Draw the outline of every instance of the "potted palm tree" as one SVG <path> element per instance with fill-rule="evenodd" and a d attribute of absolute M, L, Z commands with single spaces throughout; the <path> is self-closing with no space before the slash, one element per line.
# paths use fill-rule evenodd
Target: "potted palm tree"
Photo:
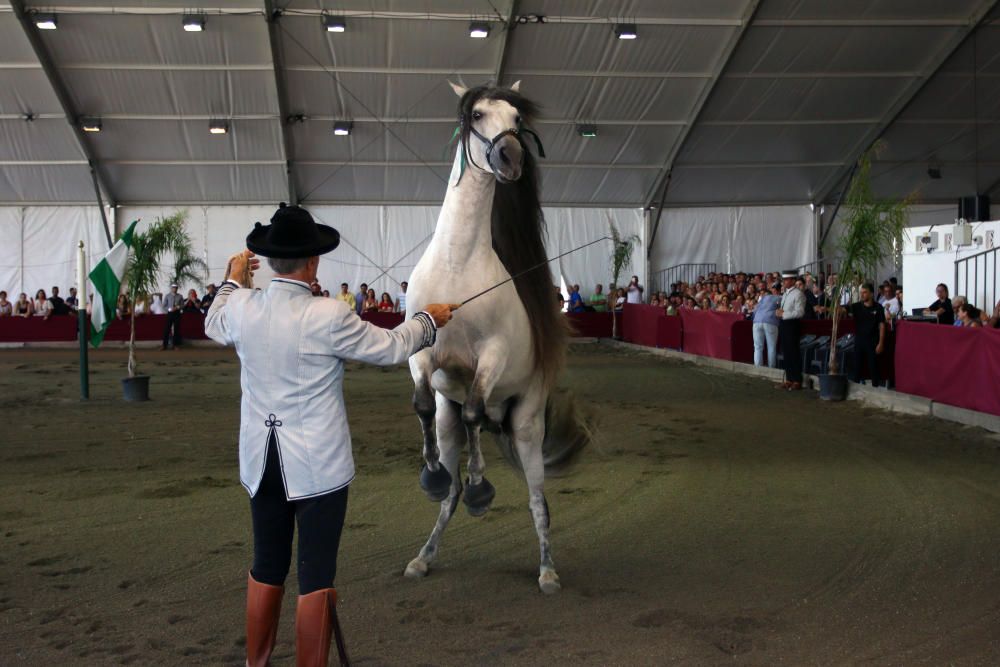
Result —
<path fill-rule="evenodd" d="M 610 258 L 612 273 L 612 287 L 617 289 L 622 270 L 631 264 L 633 252 L 636 245 L 641 242 L 639 237 L 634 234 L 623 238 L 615 224 L 609 221 L 612 246 L 612 251 Z M 614 307 L 614 295 L 609 295 L 612 300 L 613 338 L 618 339 L 617 322 L 617 314 Z"/>
<path fill-rule="evenodd" d="M 203 261 L 193 255 L 191 241 L 185 230 L 186 211 L 180 211 L 166 218 L 158 218 L 146 231 L 133 233 L 130 255 L 124 276 L 127 295 L 132 306 L 141 298 L 147 298 L 155 289 L 161 263 L 166 253 L 172 253 L 174 260 L 172 282 L 190 281 L 199 282 L 207 273 L 207 267 Z M 130 336 L 128 344 L 128 376 L 122 380 L 125 401 L 144 401 L 149 399 L 149 376 L 137 374 L 135 347 L 135 307 L 130 314 Z"/>
<path fill-rule="evenodd" d="M 833 315 L 828 373 L 820 375 L 820 397 L 825 400 L 841 401 L 847 396 L 847 377 L 841 373 L 837 356 L 838 325 L 843 313 L 838 310 L 843 290 L 872 278 L 885 260 L 901 252 L 903 236 L 908 218 L 908 210 L 914 198 L 914 193 L 901 200 L 876 198 L 871 185 L 871 163 L 885 149 L 885 143 L 879 140 L 860 157 L 844 201 L 847 212 L 842 222 L 843 232 L 836 244 L 838 253 L 842 257 L 838 281 L 831 293 L 831 305 Z"/>

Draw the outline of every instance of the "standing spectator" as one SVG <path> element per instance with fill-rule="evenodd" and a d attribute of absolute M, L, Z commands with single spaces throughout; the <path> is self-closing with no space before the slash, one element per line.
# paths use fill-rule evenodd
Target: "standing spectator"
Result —
<path fill-rule="evenodd" d="M 214 284 L 209 284 L 206 289 L 207 289 L 206 293 L 202 298 L 200 304 L 200 310 L 206 315 L 215 297 L 217 288 Z"/>
<path fill-rule="evenodd" d="M 813 311 L 817 319 L 826 319 L 829 314 L 829 299 L 825 292 L 820 287 L 818 283 L 814 283 L 812 288 L 813 302 Z"/>
<path fill-rule="evenodd" d="M 633 275 L 627 289 L 627 302 L 631 304 L 643 304 L 643 288 L 639 283 L 638 276 Z"/>
<path fill-rule="evenodd" d="M 151 295 L 149 306 L 149 313 L 156 315 L 163 315 L 167 312 L 164 306 L 162 293 L 156 292 Z"/>
<path fill-rule="evenodd" d="M 569 287 L 570 296 L 568 310 L 570 312 L 582 312 L 586 309 L 582 297 L 579 293 L 579 284 L 575 284 Z"/>
<path fill-rule="evenodd" d="M 782 280 L 785 291 L 779 308 L 774 313 L 779 319 L 779 335 L 784 361 L 786 380 L 777 387 L 791 391 L 800 390 L 802 381 L 802 361 L 800 351 L 801 321 L 805 313 L 805 296 L 795 284 L 798 277 L 796 271 L 784 271 L 782 275 Z"/>
<path fill-rule="evenodd" d="M 395 311 L 405 316 L 406 310 L 406 294 L 408 285 L 408 281 L 403 281 L 400 285 L 401 291 L 397 294 L 396 298 Z"/>
<path fill-rule="evenodd" d="M 559 311 L 562 312 L 565 307 L 565 299 L 562 294 L 559 286 L 554 286 L 557 296 L 557 302 Z"/>
<path fill-rule="evenodd" d="M 14 304 L 13 311 L 13 315 L 26 318 L 33 315 L 33 302 L 27 298 L 26 293 L 20 293 L 18 301 Z"/>
<path fill-rule="evenodd" d="M 357 313 L 357 304 L 355 296 L 350 291 L 348 283 L 341 283 L 341 289 L 335 298 L 347 304 L 351 310 Z"/>
<path fill-rule="evenodd" d="M 362 312 L 378 312 L 378 302 L 376 298 L 376 294 L 374 289 L 369 288 L 367 290 L 363 304 Z"/>
<path fill-rule="evenodd" d="M 310 290 L 313 297 L 321 297 L 323 291 L 321 285 L 317 281 L 313 281 L 310 285 Z"/>
<path fill-rule="evenodd" d="M 182 312 L 200 312 L 200 300 L 195 289 L 190 289 L 182 307 Z"/>
<path fill-rule="evenodd" d="M 168 347 L 168 343 L 172 342 L 172 347 L 175 349 L 181 345 L 182 341 L 180 331 L 180 326 L 181 314 L 184 301 L 183 297 L 178 292 L 178 284 L 171 284 L 170 288 L 170 292 L 163 297 L 163 307 L 166 312 L 166 320 L 161 349 L 166 350 Z"/>
<path fill-rule="evenodd" d="M 753 323 L 752 328 L 754 347 L 754 365 L 763 366 L 763 356 L 766 344 L 767 364 L 770 368 L 777 368 L 777 348 L 779 321 L 775 313 L 780 304 L 781 298 L 775 294 L 764 294 L 760 298 L 753 312 Z"/>
<path fill-rule="evenodd" d="M 895 293 L 895 289 L 893 285 L 887 282 L 882 288 L 882 295 L 879 302 L 885 310 L 887 319 L 892 320 L 900 316 L 901 310 L 901 304 Z"/>
<path fill-rule="evenodd" d="M 325 298 L 329 298 L 330 297 L 330 293 L 329 290 L 325 290 L 325 288 L 322 292 L 322 296 Z"/>
<path fill-rule="evenodd" d="M 77 289 L 74 287 L 70 287 L 69 292 L 69 296 L 65 299 L 65 303 L 71 312 L 75 312 L 79 307 L 79 302 L 77 294 Z"/>
<path fill-rule="evenodd" d="M 952 303 L 949 297 L 949 291 L 947 285 L 943 283 L 937 285 L 936 291 L 937 299 L 929 308 L 924 310 L 924 315 L 929 316 L 936 316 L 939 324 L 953 325 L 954 321 L 954 312 Z"/>
<path fill-rule="evenodd" d="M 7 292 L 0 290 L 0 317 L 10 317 L 13 313 L 13 304 L 7 300 Z"/>
<path fill-rule="evenodd" d="M 861 288 L 861 300 L 851 305 L 849 311 L 855 321 L 855 357 L 850 380 L 856 383 L 861 383 L 861 366 L 863 361 L 867 364 L 872 380 L 872 386 L 881 386 L 881 381 L 878 364 L 878 357 L 884 350 L 886 328 L 885 309 L 876 302 L 874 296 L 874 286 L 870 283 L 864 283 Z"/>
<path fill-rule="evenodd" d="M 52 315 L 52 304 L 48 299 L 44 290 L 39 290 L 37 291 L 33 306 L 33 312 L 34 316 L 42 317 L 46 320 Z"/>
<path fill-rule="evenodd" d="M 594 312 L 607 312 L 607 298 L 603 291 L 602 284 L 596 284 L 595 291 L 591 296 L 588 303 Z"/>
<path fill-rule="evenodd" d="M 617 312 L 622 312 L 627 299 L 626 293 L 625 289 L 619 288 L 616 292 L 615 300 L 614 305 L 614 310 Z"/>
<path fill-rule="evenodd" d="M 358 294 L 355 294 L 356 312 L 359 314 L 365 310 L 368 293 L 368 287 L 366 283 L 361 283 Z"/>
<path fill-rule="evenodd" d="M 392 298 L 388 292 L 383 292 L 378 307 L 379 312 L 384 312 L 389 313 L 393 312 L 394 308 L 394 304 Z"/>

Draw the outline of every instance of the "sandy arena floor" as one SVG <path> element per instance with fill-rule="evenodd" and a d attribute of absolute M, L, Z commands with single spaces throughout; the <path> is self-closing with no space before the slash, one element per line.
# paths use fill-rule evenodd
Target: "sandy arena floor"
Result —
<path fill-rule="evenodd" d="M 813 393 L 779 394 L 765 382 L 596 345 L 576 345 L 564 380 L 600 418 L 600 440 L 571 475 L 549 482 L 554 552 L 564 590 L 546 599 L 535 588 L 537 548 L 523 485 L 488 444 L 487 473 L 499 492 L 488 515 L 472 520 L 461 508 L 445 537 L 439 562 L 426 580 L 414 582 L 400 576 L 431 528 L 437 509 L 418 489 L 419 429 L 409 407 L 410 382 L 407 370 L 350 367 L 346 390 L 360 473 L 352 488 L 338 579 L 347 644 L 357 665 L 615 665 L 999 664 L 1000 658 L 1000 444 L 991 435 L 928 419 L 894 417 L 853 404 L 822 405 Z M 142 352 L 143 368 L 154 376 L 150 404 L 126 404 L 119 398 L 125 352 L 109 350 L 93 354 L 92 401 L 79 402 L 75 351 L 0 351 L 0 487 L 0 663 L 7 665 L 242 665 L 244 585 L 251 554 L 247 498 L 237 479 L 238 364 L 228 351 Z M 293 665 L 294 571 L 287 592 L 275 664 Z"/>

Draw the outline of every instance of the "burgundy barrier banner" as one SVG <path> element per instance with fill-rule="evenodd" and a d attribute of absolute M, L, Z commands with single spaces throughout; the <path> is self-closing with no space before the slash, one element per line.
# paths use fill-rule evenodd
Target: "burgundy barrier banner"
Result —
<path fill-rule="evenodd" d="M 573 328 L 573 336 L 579 337 L 608 338 L 612 337 L 612 314 L 607 312 L 583 312 L 579 313 L 567 313 L 565 314 Z M 621 319 L 618 324 L 621 325 Z"/>
<path fill-rule="evenodd" d="M 20 318 L 0 318 L 0 343 L 23 342 L 72 342 L 77 340 L 77 316 L 53 316 L 46 320 L 40 317 Z M 162 339 L 166 323 L 166 315 L 141 315 L 136 318 L 136 341 L 157 341 Z M 182 313 L 180 329 L 182 338 L 205 340 L 204 327 L 204 317 L 200 312 Z M 115 320 L 110 323 L 104 340 L 120 342 L 129 340 L 130 334 L 129 320 Z"/>
<path fill-rule="evenodd" d="M 683 332 L 682 319 L 680 315 L 665 315 L 657 321 L 656 342 L 656 346 L 660 348 L 666 348 L 676 350 L 681 350 L 683 343 Z"/>
<path fill-rule="evenodd" d="M 1000 416 L 1000 393 L 997 389 L 997 379 L 1000 375 L 1000 330 L 957 327 L 917 322 L 903 322 L 897 325 L 895 356 L 896 387 L 899 391 L 926 397 L 938 402 Z"/>
<path fill-rule="evenodd" d="M 734 356 L 733 341 L 734 325 L 744 320 L 740 314 L 705 311 L 681 310 L 684 352 L 726 360 L 736 360 Z"/>
<path fill-rule="evenodd" d="M 659 320 L 667 317 L 663 308 L 641 304 L 625 304 L 623 312 L 619 314 L 620 333 L 624 341 L 645 346 L 655 347 L 657 343 L 657 329 Z"/>
<path fill-rule="evenodd" d="M 361 314 L 362 320 L 369 322 L 382 328 L 391 329 L 396 327 L 404 321 L 404 317 L 401 313 L 385 312 L 370 312 Z"/>

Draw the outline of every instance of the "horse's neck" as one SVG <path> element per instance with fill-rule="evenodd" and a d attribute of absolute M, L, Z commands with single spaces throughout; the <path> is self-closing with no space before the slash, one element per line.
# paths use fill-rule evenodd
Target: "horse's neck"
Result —
<path fill-rule="evenodd" d="M 461 174 L 461 146 L 459 146 L 453 167 L 446 196 L 443 203 L 431 246 L 437 257 L 449 270 L 460 271 L 468 265 L 480 265 L 482 256 L 492 252 L 491 223 L 492 202 L 495 190 L 495 178 L 490 174 L 485 174 L 471 165 L 467 166 Z"/>

